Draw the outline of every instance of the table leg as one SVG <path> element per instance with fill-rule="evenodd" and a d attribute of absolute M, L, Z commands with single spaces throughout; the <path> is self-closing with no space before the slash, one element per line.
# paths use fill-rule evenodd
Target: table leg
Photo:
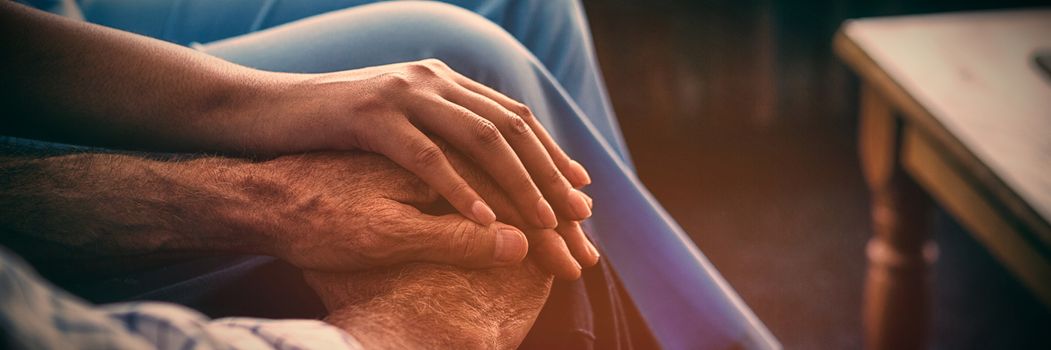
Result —
<path fill-rule="evenodd" d="M 876 91 L 866 87 L 862 92 L 859 144 L 863 172 L 870 190 L 874 236 L 870 240 L 867 247 L 868 265 L 863 308 L 865 344 L 868 349 L 922 349 L 925 345 L 929 315 L 929 290 L 928 271 L 936 256 L 935 246 L 930 240 L 929 219 L 931 200 L 904 170 L 900 161 L 902 121 L 896 117 L 890 106 Z"/>

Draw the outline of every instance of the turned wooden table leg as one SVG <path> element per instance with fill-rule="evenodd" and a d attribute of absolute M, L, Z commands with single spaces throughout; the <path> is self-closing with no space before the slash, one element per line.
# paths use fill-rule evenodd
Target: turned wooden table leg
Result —
<path fill-rule="evenodd" d="M 870 240 L 867 247 L 868 265 L 863 308 L 865 344 L 868 349 L 922 349 L 926 344 L 927 327 L 929 322 L 929 267 L 936 258 L 936 249 L 930 238 L 929 217 L 931 205 L 930 199 L 904 170 L 900 161 L 902 125 L 889 106 L 878 93 L 866 87 L 862 93 L 859 144 L 863 170 L 871 195 L 874 236 Z"/>

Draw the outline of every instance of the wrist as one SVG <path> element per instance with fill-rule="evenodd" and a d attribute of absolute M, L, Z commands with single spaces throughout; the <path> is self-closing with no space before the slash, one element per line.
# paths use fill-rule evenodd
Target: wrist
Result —
<path fill-rule="evenodd" d="M 282 205 L 281 198 L 289 192 L 288 186 L 257 163 L 226 158 L 207 158 L 188 162 L 188 173 L 194 174 L 201 186 L 201 191 L 212 194 L 204 198 L 188 199 L 192 201 L 207 203 L 205 214 L 212 220 L 196 220 L 203 224 L 211 222 L 216 224 L 211 234 L 204 234 L 215 238 L 203 242 L 207 247 L 217 247 L 228 252 L 274 256 L 278 255 L 279 238 L 284 226 L 273 213 Z M 201 178 L 202 174 L 208 177 Z"/>
<path fill-rule="evenodd" d="M 301 131 L 305 125 L 317 128 L 317 124 L 303 123 L 304 116 L 311 117 L 320 114 L 323 99 L 317 89 L 310 89 L 308 81 L 312 75 L 258 71 L 253 71 L 244 78 L 234 82 L 229 96 L 211 109 L 211 120 L 216 121 L 217 129 L 216 141 L 222 144 L 218 147 L 221 151 L 252 156 L 269 156 L 310 151 L 316 149 L 307 143 L 313 139 L 302 135 L 317 135 L 317 129 Z"/>
<path fill-rule="evenodd" d="M 201 150 L 216 151 L 227 154 L 262 155 L 273 154 L 275 131 L 280 127 L 272 124 L 281 119 L 275 118 L 288 112 L 281 104 L 283 91 L 288 89 L 292 74 L 269 72 L 246 68 L 238 73 L 225 75 L 211 88 L 212 92 L 202 100 L 198 109 L 190 109 L 195 115 L 188 119 L 196 124 L 191 129 L 199 133 L 204 144 L 200 145 Z"/>

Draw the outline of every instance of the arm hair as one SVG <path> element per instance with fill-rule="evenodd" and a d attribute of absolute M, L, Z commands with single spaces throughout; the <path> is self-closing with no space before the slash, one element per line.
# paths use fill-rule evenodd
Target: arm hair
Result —
<path fill-rule="evenodd" d="M 246 161 L 218 157 L 166 162 L 114 154 L 74 154 L 54 157 L 35 158 L 6 156 L 0 158 L 0 218 L 0 243 L 11 247 L 30 261 L 46 261 L 58 264 L 100 262 L 99 257 L 113 257 L 121 259 L 158 259 L 215 252 L 260 252 L 265 246 L 257 232 L 264 215 L 260 215 L 260 203 L 273 202 L 290 195 L 284 187 Z"/>

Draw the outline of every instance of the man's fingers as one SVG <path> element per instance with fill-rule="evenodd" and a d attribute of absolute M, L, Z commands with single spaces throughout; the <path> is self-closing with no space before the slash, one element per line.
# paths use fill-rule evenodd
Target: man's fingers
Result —
<path fill-rule="evenodd" d="M 480 268 L 512 265 L 520 262 L 528 253 L 528 245 L 525 235 L 515 227 L 499 222 L 488 225 L 480 225 L 457 214 L 452 214 L 434 217 L 420 213 L 406 220 L 404 230 L 414 230 L 417 238 L 409 250 L 418 260 L 449 264 L 471 268 Z"/>
<path fill-rule="evenodd" d="M 591 179 L 584 167 L 569 157 L 553 139 L 535 117 L 527 106 L 483 84 L 477 82 L 457 72 L 453 72 L 456 82 L 465 88 L 492 99 L 520 117 L 528 124 L 533 132 L 546 149 L 554 163 L 562 173 L 566 176 L 573 186 L 578 188 L 591 184 Z"/>
<path fill-rule="evenodd" d="M 447 98 L 452 102 L 476 112 L 481 117 L 493 123 L 513 150 L 545 198 L 554 206 L 560 217 L 576 220 L 582 220 L 591 216 L 590 209 L 580 192 L 575 190 L 555 165 L 546 148 L 538 139 L 525 119 L 510 111 L 492 99 L 465 88 L 457 88 L 447 94 Z"/>
<path fill-rule="evenodd" d="M 473 189 L 450 165 L 442 150 L 433 142 L 415 127 L 405 122 L 393 126 L 389 133 L 384 133 L 386 137 L 378 137 L 375 143 L 378 152 L 385 154 L 395 162 L 418 176 L 449 202 L 458 212 L 480 224 L 486 225 L 494 222 L 496 218 L 492 210 Z"/>
<path fill-rule="evenodd" d="M 543 197 L 519 158 L 494 123 L 478 115 L 469 109 L 441 98 L 436 98 L 422 101 L 415 107 L 414 120 L 435 133 L 472 158 L 501 185 L 515 205 L 532 226 L 554 228 L 557 224 L 556 216 L 548 201 Z"/>

